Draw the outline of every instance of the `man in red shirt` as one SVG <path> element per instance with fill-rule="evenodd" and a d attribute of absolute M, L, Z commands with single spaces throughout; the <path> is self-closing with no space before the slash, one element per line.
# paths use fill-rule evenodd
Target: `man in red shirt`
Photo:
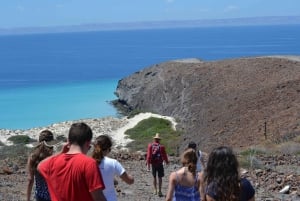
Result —
<path fill-rule="evenodd" d="M 46 180 L 52 201 L 106 201 L 102 191 L 105 187 L 100 173 L 95 160 L 87 156 L 86 155 L 90 147 L 91 141 L 93 134 L 91 129 L 86 123 L 73 123 L 69 131 L 68 144 L 64 146 L 62 153 L 51 157 L 41 162 L 38 166 L 38 170 Z"/>
<path fill-rule="evenodd" d="M 153 142 L 148 144 L 147 153 L 147 164 L 149 172 L 150 170 L 150 164 L 151 164 L 153 179 L 154 193 L 157 194 L 157 175 L 159 184 L 158 189 L 158 194 L 161 198 L 163 196 L 161 191 L 162 185 L 162 177 L 164 177 L 164 171 L 163 162 L 165 161 L 167 165 L 169 163 L 165 148 L 160 142 L 161 139 L 158 132 L 153 138 L 154 140 Z"/>

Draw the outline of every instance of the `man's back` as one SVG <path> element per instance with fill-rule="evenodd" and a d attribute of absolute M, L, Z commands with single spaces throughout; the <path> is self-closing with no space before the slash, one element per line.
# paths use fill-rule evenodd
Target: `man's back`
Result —
<path fill-rule="evenodd" d="M 165 149 L 164 145 L 161 144 L 157 142 L 153 142 L 149 144 L 148 143 L 147 154 L 147 163 L 150 164 L 162 164 L 164 160 L 165 161 L 168 163 L 168 159 Z M 159 157 L 155 161 L 152 157 L 153 155 L 153 151 L 154 147 L 156 149 L 157 147 L 159 153 Z"/>
<path fill-rule="evenodd" d="M 96 161 L 92 159 L 81 153 L 77 153 L 75 154 L 60 154 L 50 158 L 49 160 L 45 161 L 39 165 L 39 170 L 44 177 L 46 178 L 49 189 L 51 195 L 52 201 L 94 201 L 90 193 L 91 192 L 98 189 L 104 189 L 104 186 L 101 175 L 98 170 L 97 166 Z"/>

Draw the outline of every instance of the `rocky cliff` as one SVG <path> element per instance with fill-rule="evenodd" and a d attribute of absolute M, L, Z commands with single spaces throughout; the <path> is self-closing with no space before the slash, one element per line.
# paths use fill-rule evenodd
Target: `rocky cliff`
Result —
<path fill-rule="evenodd" d="M 224 144 L 233 146 L 244 147 L 269 141 L 276 143 L 295 137 L 300 133 L 299 111 L 300 107 L 300 57 L 282 57 L 263 57 L 232 59 L 218 61 L 206 62 L 195 59 L 172 61 L 155 65 L 144 69 L 119 81 L 116 91 L 119 102 L 134 110 L 148 111 L 174 117 L 178 122 L 178 129 L 183 131 L 183 146 L 192 139 L 198 142 L 200 146 L 208 150 L 213 146 Z"/>

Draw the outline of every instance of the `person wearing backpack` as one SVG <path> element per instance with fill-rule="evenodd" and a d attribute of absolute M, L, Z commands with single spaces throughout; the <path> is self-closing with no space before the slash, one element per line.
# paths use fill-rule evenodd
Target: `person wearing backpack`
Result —
<path fill-rule="evenodd" d="M 156 134 L 153 138 L 153 142 L 148 144 L 147 151 L 147 158 L 146 156 L 148 171 L 150 171 L 150 166 L 152 170 L 153 179 L 154 193 L 154 194 L 159 196 L 161 197 L 163 196 L 161 191 L 162 185 L 162 177 L 164 177 L 164 168 L 163 163 L 164 161 L 167 165 L 169 163 L 167 153 L 166 153 L 164 145 L 160 144 L 161 139 L 159 135 L 161 134 L 157 133 Z M 157 189 L 157 175 L 158 177 L 158 192 Z"/>

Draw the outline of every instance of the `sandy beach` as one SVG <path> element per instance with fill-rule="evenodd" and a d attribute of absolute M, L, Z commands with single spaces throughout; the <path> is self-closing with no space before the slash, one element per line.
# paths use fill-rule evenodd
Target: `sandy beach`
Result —
<path fill-rule="evenodd" d="M 129 137 L 125 135 L 125 131 L 137 125 L 141 121 L 148 118 L 152 117 L 161 118 L 169 120 L 172 124 L 173 128 L 176 129 L 176 121 L 171 117 L 150 113 L 140 113 L 132 118 L 124 117 L 118 118 L 112 117 L 108 117 L 96 119 L 83 119 L 71 121 L 67 121 L 53 124 L 44 127 L 40 127 L 23 130 L 17 129 L 18 130 L 0 129 L 0 141 L 8 146 L 12 144 L 8 139 L 9 137 L 17 135 L 26 135 L 33 139 L 38 139 L 39 132 L 45 129 L 48 129 L 54 132 L 55 137 L 59 136 L 63 136 L 67 138 L 68 131 L 72 123 L 79 122 L 84 122 L 88 124 L 92 129 L 94 133 L 94 138 L 100 135 L 105 134 L 111 136 L 114 142 L 114 147 L 125 148 L 128 143 L 132 141 Z"/>

